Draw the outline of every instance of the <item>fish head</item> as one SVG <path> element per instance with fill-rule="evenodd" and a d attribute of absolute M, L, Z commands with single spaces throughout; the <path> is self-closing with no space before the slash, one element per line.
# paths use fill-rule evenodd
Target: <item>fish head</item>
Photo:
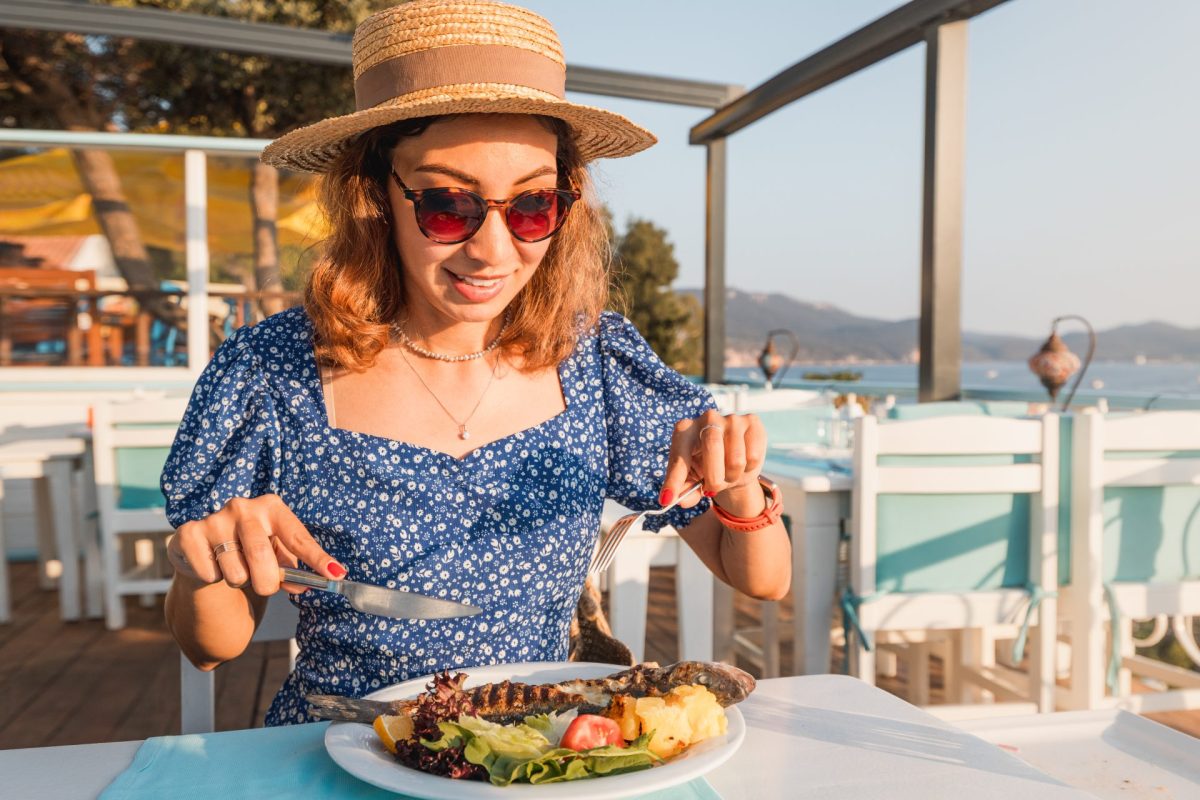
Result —
<path fill-rule="evenodd" d="M 756 679 L 748 673 L 732 665 L 713 662 L 683 661 L 669 667 L 669 685 L 676 686 L 698 684 L 704 686 L 712 692 L 723 707 L 744 701 L 756 687 Z"/>

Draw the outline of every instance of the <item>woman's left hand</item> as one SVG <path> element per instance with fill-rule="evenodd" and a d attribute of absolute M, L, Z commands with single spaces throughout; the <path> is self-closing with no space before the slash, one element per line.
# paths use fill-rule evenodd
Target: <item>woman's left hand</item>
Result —
<path fill-rule="evenodd" d="M 725 511 L 734 516 L 752 518 L 762 513 L 767 503 L 757 480 L 766 455 L 767 439 L 763 425 L 755 414 L 722 416 L 716 409 L 695 418 L 682 420 L 676 424 L 671 443 L 666 476 L 659 499 L 660 505 L 667 505 L 695 482 L 703 481 L 703 495 L 712 498 Z M 684 507 L 691 507 L 700 500 L 700 493 L 694 493 L 679 504 Z"/>

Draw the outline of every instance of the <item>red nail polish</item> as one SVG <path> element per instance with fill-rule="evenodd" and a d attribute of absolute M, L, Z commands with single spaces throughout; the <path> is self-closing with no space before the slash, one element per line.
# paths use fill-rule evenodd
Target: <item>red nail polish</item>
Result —
<path fill-rule="evenodd" d="M 709 498 L 714 498 L 717 492 L 709 490 L 705 490 L 703 493 L 704 497 Z"/>
<path fill-rule="evenodd" d="M 336 579 L 343 579 L 347 574 L 346 568 L 336 562 L 332 562 L 327 566 L 327 571 Z"/>
<path fill-rule="evenodd" d="M 674 490 L 665 487 L 660 493 L 659 498 L 659 502 L 660 506 L 665 506 L 672 502 L 674 495 Z"/>

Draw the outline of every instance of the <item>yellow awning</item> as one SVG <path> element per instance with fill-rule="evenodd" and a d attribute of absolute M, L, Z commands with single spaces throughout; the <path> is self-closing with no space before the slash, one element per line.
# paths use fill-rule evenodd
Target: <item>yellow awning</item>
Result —
<path fill-rule="evenodd" d="M 0 162 L 0 235 L 88 235 L 102 233 L 93 217 L 91 197 L 85 192 L 67 148 L 59 148 Z M 185 238 L 183 155 L 140 152 L 115 151 L 111 154 L 145 245 L 182 251 Z M 253 252 L 249 192 L 250 160 L 240 158 L 210 157 L 208 163 L 208 241 L 213 256 Z M 277 226 L 279 245 L 309 246 L 325 236 L 324 220 L 314 201 L 314 181 L 308 176 L 281 174 Z"/>

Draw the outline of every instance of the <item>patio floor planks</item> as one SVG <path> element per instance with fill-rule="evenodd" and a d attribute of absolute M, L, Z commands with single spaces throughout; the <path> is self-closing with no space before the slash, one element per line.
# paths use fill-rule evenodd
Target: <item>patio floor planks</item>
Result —
<path fill-rule="evenodd" d="M 13 622 L 0 627 L 0 749 L 132 740 L 179 732 L 179 654 L 163 622 L 161 601 L 146 609 L 130 598 L 128 628 L 109 633 L 100 620 L 71 623 L 59 622 L 56 593 L 38 590 L 33 564 L 10 564 L 14 603 Z M 286 675 L 287 645 L 283 641 L 251 645 L 246 654 L 217 671 L 217 729 L 228 730 L 261 725 L 271 699 Z M 652 572 L 646 658 L 668 664 L 677 657 L 673 571 L 657 569 Z M 1200 711 L 1147 715 L 1200 738 Z M 757 620 L 758 604 L 741 597 L 738 603 L 738 624 L 747 626 Z M 904 695 L 903 674 L 897 680 L 881 681 L 882 688 Z M 784 647 L 783 671 L 790 669 L 790 655 Z M 935 669 L 933 700 L 941 699 Z M 791 614 L 785 603 L 782 612 L 785 622 Z"/>

